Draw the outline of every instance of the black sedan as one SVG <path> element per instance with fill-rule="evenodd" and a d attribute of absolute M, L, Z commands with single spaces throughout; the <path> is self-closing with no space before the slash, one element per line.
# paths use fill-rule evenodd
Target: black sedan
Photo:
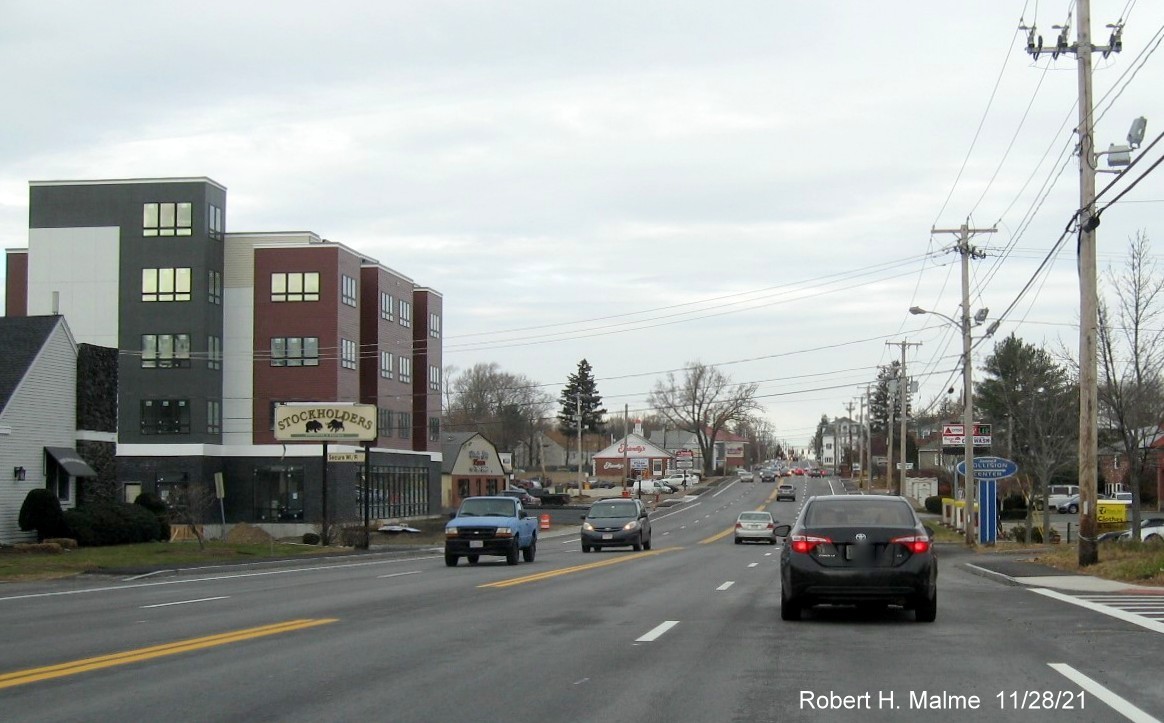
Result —
<path fill-rule="evenodd" d="M 781 553 L 781 616 L 784 621 L 799 620 L 803 609 L 819 604 L 857 605 L 864 607 L 894 604 L 914 610 L 917 622 L 932 622 L 936 619 L 938 567 L 932 544 L 932 531 L 924 527 L 905 498 L 861 495 L 839 495 L 809 498 L 795 524 L 777 526 L 776 535 L 787 538 Z"/>
<path fill-rule="evenodd" d="M 581 529 L 581 548 L 583 553 L 589 553 L 593 549 L 611 546 L 630 546 L 636 551 L 651 550 L 651 525 L 647 510 L 639 500 L 616 498 L 595 502 L 584 519 Z"/>

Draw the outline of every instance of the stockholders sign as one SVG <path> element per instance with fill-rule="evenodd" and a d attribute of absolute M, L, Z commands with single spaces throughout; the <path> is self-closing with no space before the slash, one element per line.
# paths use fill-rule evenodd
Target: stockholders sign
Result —
<path fill-rule="evenodd" d="M 375 440 L 377 430 L 376 425 L 377 409 L 375 405 L 359 404 L 325 404 L 304 403 L 279 405 L 275 407 L 275 439 L 281 441 L 303 441 L 336 442 L 369 441 Z"/>

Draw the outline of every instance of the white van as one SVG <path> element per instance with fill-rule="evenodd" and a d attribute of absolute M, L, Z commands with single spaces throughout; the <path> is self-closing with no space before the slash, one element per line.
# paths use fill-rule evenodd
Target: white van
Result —
<path fill-rule="evenodd" d="M 1047 501 L 1051 510 L 1057 510 L 1060 505 L 1065 505 L 1071 497 L 1076 496 L 1080 494 L 1080 490 L 1078 485 L 1051 485 L 1048 489 L 1048 494 Z M 1036 509 L 1042 510 L 1042 500 L 1041 498 L 1036 501 Z"/>

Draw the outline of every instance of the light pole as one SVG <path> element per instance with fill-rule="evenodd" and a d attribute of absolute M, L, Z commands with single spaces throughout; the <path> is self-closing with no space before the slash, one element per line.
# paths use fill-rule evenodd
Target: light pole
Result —
<path fill-rule="evenodd" d="M 965 472 L 963 479 L 964 501 L 966 512 L 966 544 L 973 545 L 976 541 L 976 527 L 973 523 L 975 480 L 973 463 L 974 457 L 974 433 L 972 389 L 971 342 L 971 319 L 968 303 L 964 303 L 961 323 L 946 315 L 939 312 L 929 311 L 917 306 L 912 307 L 908 310 L 914 315 L 929 314 L 937 316 L 948 321 L 956 327 L 961 326 L 963 349 L 962 353 L 964 408 L 963 417 Z M 974 322 L 981 323 L 989 310 L 983 309 L 974 315 Z M 991 336 L 998 327 L 997 321 L 988 327 L 987 336 Z"/>

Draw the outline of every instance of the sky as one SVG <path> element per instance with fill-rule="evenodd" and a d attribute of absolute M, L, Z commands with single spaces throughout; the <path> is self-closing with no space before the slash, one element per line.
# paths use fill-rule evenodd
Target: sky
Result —
<path fill-rule="evenodd" d="M 589 360 L 608 411 L 646 414 L 646 394 L 666 373 L 696 361 L 717 366 L 735 382 L 755 382 L 762 415 L 793 446 L 807 445 L 822 415 L 842 416 L 901 349 L 886 343 L 908 341 L 907 369 L 920 385 L 913 407 L 924 410 L 958 383 L 959 334 L 937 315 L 911 316 L 911 305 L 958 318 L 961 300 L 956 236 L 931 229 L 998 228 L 972 240 L 987 256 L 972 263 L 971 309 L 989 308 L 987 325 L 1010 307 L 996 334 L 1070 350 L 1078 348 L 1078 284 L 1072 238 L 1037 275 L 1079 205 L 1076 141 L 1078 82 L 1074 55 L 1029 57 L 1022 20 L 1050 45 L 1075 8 L 1068 0 L 757 1 L 601 0 L 302 2 L 52 2 L 0 0 L 0 243 L 7 248 L 27 246 L 28 181 L 207 176 L 228 187 L 227 232 L 308 230 L 361 252 L 444 294 L 445 364 L 462 370 L 484 361 L 539 382 L 554 398 L 582 358 Z M 1147 146 L 1164 128 L 1164 2 L 1092 0 L 1093 41 L 1106 45 L 1110 23 L 1124 19 L 1123 52 L 1093 57 L 1097 151 L 1123 142 L 1134 117 L 1149 119 L 1141 161 L 1122 178 L 1099 174 L 1105 202 L 1126 188 L 1164 153 Z M 1164 173 L 1149 174 L 1105 212 L 1097 232 L 1100 268 L 1122 263 L 1130 237 L 1142 230 L 1164 251 Z M 994 343 L 983 339 L 974 352 L 978 368 Z"/>

